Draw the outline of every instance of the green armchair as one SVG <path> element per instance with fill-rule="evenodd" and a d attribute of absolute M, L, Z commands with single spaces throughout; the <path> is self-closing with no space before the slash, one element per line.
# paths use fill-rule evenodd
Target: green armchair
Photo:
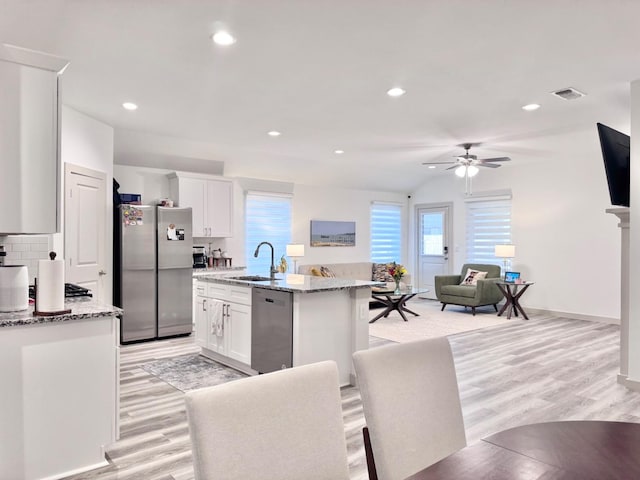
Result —
<path fill-rule="evenodd" d="M 460 275 L 441 275 L 435 276 L 435 291 L 437 299 L 442 303 L 442 310 L 449 304 L 471 307 L 473 315 L 475 315 L 475 309 L 480 306 L 493 305 L 497 313 L 497 304 L 503 299 L 503 295 L 495 283 L 501 279 L 501 271 L 500 266 L 484 264 L 463 264 Z M 476 285 L 460 285 L 465 274 L 468 268 L 476 270 L 488 272 L 485 279 L 478 280 Z"/>

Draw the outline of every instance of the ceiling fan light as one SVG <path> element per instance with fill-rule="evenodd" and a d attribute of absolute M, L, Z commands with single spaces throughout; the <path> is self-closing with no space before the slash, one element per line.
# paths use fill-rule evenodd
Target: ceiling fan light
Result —
<path fill-rule="evenodd" d="M 479 168 L 473 165 L 471 165 L 467 167 L 467 173 L 469 177 L 473 177 L 478 174 L 479 170 Z"/>
<path fill-rule="evenodd" d="M 454 171 L 457 177 L 464 178 L 465 176 L 467 167 L 464 165 L 460 165 L 462 166 L 457 167 Z"/>

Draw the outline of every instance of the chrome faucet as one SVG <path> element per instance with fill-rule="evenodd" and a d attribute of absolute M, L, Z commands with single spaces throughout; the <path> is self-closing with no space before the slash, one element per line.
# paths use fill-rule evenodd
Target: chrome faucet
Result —
<path fill-rule="evenodd" d="M 266 244 L 267 245 L 271 248 L 271 260 L 270 275 L 270 279 L 273 280 L 275 279 L 276 267 L 275 269 L 274 258 L 274 248 L 272 244 L 268 242 L 264 241 L 264 242 L 259 243 L 254 253 L 254 257 L 258 258 L 258 254 L 261 246 Z"/>

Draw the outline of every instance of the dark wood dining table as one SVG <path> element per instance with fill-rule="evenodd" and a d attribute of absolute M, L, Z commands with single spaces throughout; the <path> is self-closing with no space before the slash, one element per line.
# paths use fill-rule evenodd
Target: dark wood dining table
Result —
<path fill-rule="evenodd" d="M 411 476 L 406 480 L 619 480 L 640 479 L 640 424 L 634 423 L 599 421 L 563 421 L 520 426 L 494 434 L 449 456 Z"/>

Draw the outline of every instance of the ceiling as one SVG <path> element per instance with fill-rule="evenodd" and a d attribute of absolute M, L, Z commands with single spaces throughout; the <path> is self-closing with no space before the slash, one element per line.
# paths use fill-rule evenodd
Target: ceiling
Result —
<path fill-rule="evenodd" d="M 554 155 L 554 138 L 567 132 L 592 129 L 596 120 L 629 132 L 629 82 L 640 77 L 640 2 L 633 0 L 405 0 L 219 0 L 0 0 L 0 41 L 69 58 L 71 64 L 61 78 L 63 103 L 115 127 L 115 163 L 167 166 L 167 160 L 186 159 L 192 162 L 223 162 L 226 175 L 375 190 L 410 192 L 444 171 L 443 167 L 429 171 L 422 161 L 443 161 L 464 150 L 455 146 L 465 142 L 483 142 L 471 151 L 481 157 L 508 155 L 514 160 L 502 168 L 515 170 L 519 164 Z M 223 26 L 238 39 L 234 45 L 223 48 L 212 43 L 209 36 Z M 569 102 L 552 96 L 549 92 L 571 86 L 589 95 Z M 387 97 L 386 90 L 399 85 L 408 93 L 398 98 Z M 525 112 L 520 107 L 533 102 L 543 106 L 535 112 Z M 120 106 L 128 100 L 140 107 L 131 113 Z M 266 135 L 272 129 L 283 133 L 278 138 Z"/>

